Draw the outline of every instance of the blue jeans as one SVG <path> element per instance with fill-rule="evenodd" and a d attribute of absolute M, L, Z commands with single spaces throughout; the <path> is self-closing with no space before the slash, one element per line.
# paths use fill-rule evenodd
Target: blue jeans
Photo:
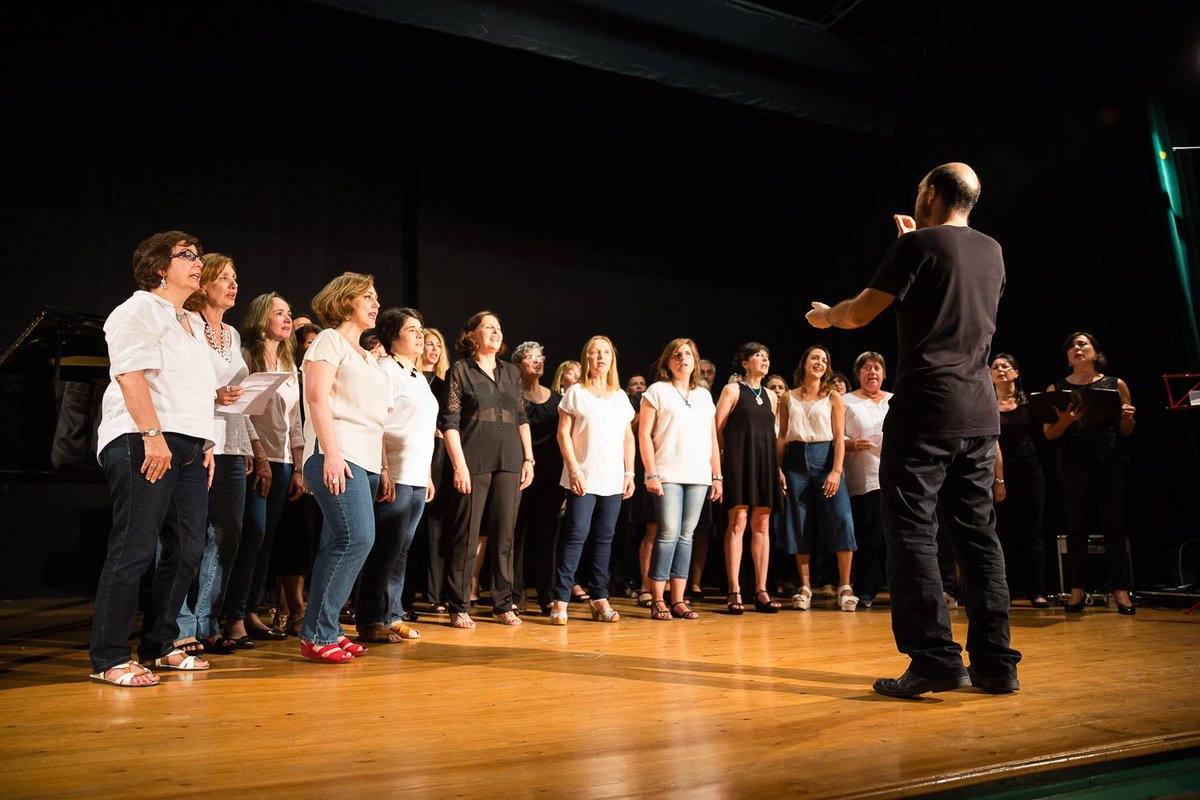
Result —
<path fill-rule="evenodd" d="M 586 494 L 580 497 L 570 492 L 567 497 L 562 529 L 557 552 L 557 576 L 553 599 L 564 602 L 568 601 L 586 541 L 591 540 L 590 559 L 584 564 L 580 582 L 593 600 L 608 598 L 609 564 L 616 523 L 621 507 L 622 495 L 601 496 Z"/>
<path fill-rule="evenodd" d="M 241 455 L 219 455 L 215 457 L 214 478 L 208 494 L 208 514 L 207 537 L 198 573 L 178 615 L 179 637 L 207 639 L 220 634 L 220 612 L 242 533 L 243 505 L 246 499 L 245 460 Z"/>
<path fill-rule="evenodd" d="M 243 483 L 246 499 L 242 527 L 241 541 L 230 577 L 224 605 L 225 616 L 232 621 L 242 620 L 247 612 L 256 612 L 259 607 L 263 586 L 270 563 L 272 543 L 286 504 L 288 487 L 293 473 L 293 465 L 270 462 L 272 476 L 271 487 L 266 498 L 253 489 L 253 475 L 243 477 Z"/>
<path fill-rule="evenodd" d="M 390 625 L 402 619 L 404 613 L 402 601 L 409 550 L 425 506 L 426 487 L 396 484 L 396 497 L 391 503 L 374 505 L 374 516 L 376 529 L 375 542 L 363 566 L 356 606 L 356 619 L 359 626 L 374 624 Z"/>
<path fill-rule="evenodd" d="M 851 505 L 845 481 L 841 481 L 833 497 L 825 498 L 822 485 L 832 469 L 833 449 L 831 442 L 789 442 L 785 451 L 782 467 L 786 478 L 785 517 L 781 532 L 781 549 L 789 555 L 810 555 L 813 550 L 813 522 L 819 521 L 824 551 L 831 553 L 857 550 Z M 813 510 L 818 520 L 809 519 Z"/>
<path fill-rule="evenodd" d="M 145 662 L 169 653 L 178 634 L 177 616 L 197 569 L 204 546 L 208 507 L 206 470 L 203 464 L 203 440 L 170 432 L 162 435 L 172 454 L 171 468 L 153 485 L 139 471 L 145 457 L 143 438 L 137 433 L 120 436 L 104 448 L 100 458 L 109 485 L 113 508 L 113 526 L 107 545 L 107 556 L 98 581 L 90 646 L 92 670 L 99 672 L 129 660 L 129 641 L 139 598 L 139 585 L 144 574 L 155 565 L 155 552 L 161 542 L 161 553 L 151 584 L 143 636 L 139 646 L 139 658 Z"/>
<path fill-rule="evenodd" d="M 686 484 L 662 483 L 664 495 L 655 498 L 657 533 L 651 558 L 650 577 L 656 581 L 664 581 L 668 578 L 687 579 L 691 560 L 692 538 L 710 487 L 702 484 Z"/>
<path fill-rule="evenodd" d="M 313 566 L 308 605 L 300 633 L 301 640 L 320 646 L 335 643 L 344 635 L 338 618 L 343 605 L 351 593 L 356 578 L 373 544 L 375 536 L 374 501 L 378 488 L 379 474 L 368 473 L 360 466 L 348 462 L 353 478 L 345 481 L 345 490 L 334 496 L 323 483 L 324 453 L 315 453 L 304 464 L 304 477 L 324 515 L 319 547 Z"/>

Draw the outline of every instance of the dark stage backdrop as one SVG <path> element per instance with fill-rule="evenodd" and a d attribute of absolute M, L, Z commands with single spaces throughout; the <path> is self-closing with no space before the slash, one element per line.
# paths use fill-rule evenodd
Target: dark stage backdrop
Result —
<path fill-rule="evenodd" d="M 486 306 L 501 314 L 509 344 L 536 338 L 546 346 L 551 368 L 595 333 L 608 333 L 617 343 L 623 375 L 642 370 L 669 337 L 691 335 L 724 376 L 733 347 L 748 338 L 772 347 L 776 370 L 789 376 L 804 346 L 824 340 L 841 370 L 866 348 L 895 353 L 891 314 L 863 331 L 816 333 L 802 321 L 810 299 L 835 301 L 862 288 L 894 237 L 890 214 L 911 211 L 915 186 L 926 169 L 946 160 L 967 160 L 979 170 L 985 189 L 973 223 L 1003 243 L 1010 273 L 995 345 L 1018 355 L 1031 388 L 1040 388 L 1061 374 L 1058 344 L 1072 329 L 1095 329 L 1139 406 L 1131 500 L 1142 559 L 1155 574 L 1186 522 L 1187 475 L 1195 476 L 1194 427 L 1162 411 L 1161 372 L 1200 368 L 1168 357 L 1171 335 L 1156 305 L 1169 291 L 1167 265 L 1155 261 L 1143 99 L 1156 90 L 1195 139 L 1196 59 L 1185 73 L 1180 48 L 1196 15 L 1179 2 L 1154 19 L 1134 10 L 1081 20 L 1048 14 L 1034 27 L 1015 17 L 984 17 L 917 69 L 897 76 L 894 138 L 857 134 L 624 77 L 289 0 L 95 4 L 80 9 L 8 9 L 1 58 L 10 114 L 2 255 L 11 284 L 0 296 L 0 342 L 10 342 L 44 303 L 104 314 L 133 291 L 128 258 L 139 239 L 156 230 L 181 227 L 236 259 L 242 283 L 234 323 L 252 296 L 277 289 L 300 311 L 330 276 L 347 269 L 374 273 L 384 305 L 414 304 L 451 339 L 469 313 Z"/>

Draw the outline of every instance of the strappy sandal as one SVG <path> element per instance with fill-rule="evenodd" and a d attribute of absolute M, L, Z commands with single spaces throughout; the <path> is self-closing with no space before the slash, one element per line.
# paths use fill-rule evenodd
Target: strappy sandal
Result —
<path fill-rule="evenodd" d="M 363 656 L 369 650 L 366 646 L 352 642 L 344 636 L 339 639 L 337 644 L 340 648 L 349 653 L 355 657 Z"/>
<path fill-rule="evenodd" d="M 564 604 L 561 611 L 556 611 L 553 603 L 548 609 L 547 613 L 550 625 L 555 626 L 565 626 L 568 622 L 568 617 L 567 608 Z"/>
<path fill-rule="evenodd" d="M 300 647 L 300 655 L 306 659 L 322 663 L 337 664 L 349 663 L 354 660 L 354 655 L 344 650 L 336 643 L 319 646 L 301 640 Z"/>
<path fill-rule="evenodd" d="M 778 613 L 782 607 L 781 603 L 773 599 L 770 594 L 766 589 L 756 590 L 754 602 L 756 611 L 763 613 Z M 767 600 L 758 599 L 765 596 Z"/>
<path fill-rule="evenodd" d="M 405 621 L 401 620 L 394 623 L 386 628 L 404 640 L 413 640 L 418 639 L 422 636 L 417 630 L 409 626 Z"/>
<path fill-rule="evenodd" d="M 654 600 L 651 606 L 650 619 L 657 620 L 667 621 L 672 619 L 672 613 L 665 602 L 658 600 Z"/>
<path fill-rule="evenodd" d="M 593 621 L 608 623 L 614 623 L 620 620 L 620 614 L 610 606 L 608 608 L 604 608 L 599 605 L 599 600 L 590 601 L 591 613 Z"/>
<path fill-rule="evenodd" d="M 175 648 L 165 655 L 155 659 L 154 663 L 155 667 L 181 671 L 202 671 L 210 668 L 209 663 L 201 658 L 193 655 L 188 655 L 183 649 Z M 177 656 L 182 658 L 176 663 L 171 663 L 169 659 Z"/>
<path fill-rule="evenodd" d="M 571 602 L 580 604 L 589 602 L 591 599 L 590 595 L 585 591 L 581 591 L 581 592 L 573 594 L 570 599 Z"/>
<path fill-rule="evenodd" d="M 653 596 L 651 592 L 647 591 L 640 591 L 637 596 L 637 606 L 644 608 L 650 608 L 653 602 Z"/>
<path fill-rule="evenodd" d="M 848 585 L 843 585 L 838 588 L 838 594 L 837 598 L 839 607 L 841 611 L 851 612 L 855 611 L 859 601 L 858 597 L 854 595 L 852 586 Z"/>
<path fill-rule="evenodd" d="M 679 601 L 672 604 L 670 608 L 670 615 L 679 619 L 693 620 L 698 618 L 699 614 L 690 608 L 685 601 Z M 680 607 L 684 608 L 682 612 L 675 610 Z"/>
<path fill-rule="evenodd" d="M 141 666 L 135 659 L 89 675 L 89 679 L 95 682 L 116 686 L 132 688 L 144 688 L 159 685 L 160 681 L 152 671 Z M 144 675 L 149 675 L 153 680 L 142 683 L 133 683 L 135 679 Z M 105 677 L 113 670 L 125 670 L 120 674 L 112 678 Z"/>
<path fill-rule="evenodd" d="M 812 590 L 808 585 L 804 585 L 797 593 L 791 597 L 793 608 L 799 610 L 809 610 L 811 606 L 812 596 Z"/>
<path fill-rule="evenodd" d="M 524 622 L 516 612 L 510 610 L 493 615 L 493 620 L 499 624 L 510 626 L 520 626 Z"/>
<path fill-rule="evenodd" d="M 399 633 L 380 623 L 366 625 L 361 625 L 358 630 L 357 638 L 361 641 L 379 644 L 387 644 L 398 643 L 403 640 Z"/>
<path fill-rule="evenodd" d="M 462 612 L 453 612 L 449 614 L 449 623 L 452 627 L 460 629 L 473 629 L 477 626 L 471 618 L 468 613 Z"/>
<path fill-rule="evenodd" d="M 220 655 L 227 655 L 236 652 L 238 648 L 235 640 L 219 635 L 217 635 L 205 641 L 205 652 Z M 180 648 L 185 650 L 187 652 L 186 648 Z"/>
<path fill-rule="evenodd" d="M 745 609 L 740 592 L 732 592 L 727 595 L 727 608 L 729 614 L 736 615 L 742 615 Z"/>
<path fill-rule="evenodd" d="M 195 639 L 189 641 L 177 642 L 174 645 L 175 648 L 181 650 L 187 654 L 200 658 L 204 657 L 206 650 L 204 643 Z"/>

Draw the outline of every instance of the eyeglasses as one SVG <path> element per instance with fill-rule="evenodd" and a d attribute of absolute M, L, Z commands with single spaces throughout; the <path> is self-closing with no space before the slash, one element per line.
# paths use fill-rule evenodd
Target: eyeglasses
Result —
<path fill-rule="evenodd" d="M 537 355 L 529 354 L 524 357 L 526 361 L 539 362 L 545 362 L 545 355 Z"/>
<path fill-rule="evenodd" d="M 186 251 L 186 250 L 171 254 L 171 258 L 181 258 L 189 262 L 201 261 L 202 257 L 191 251 Z"/>

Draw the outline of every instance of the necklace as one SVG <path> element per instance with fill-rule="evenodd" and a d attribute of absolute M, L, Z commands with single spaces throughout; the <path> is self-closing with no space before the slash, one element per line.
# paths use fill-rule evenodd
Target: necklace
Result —
<path fill-rule="evenodd" d="M 232 357 L 231 346 L 231 336 L 228 330 L 222 324 L 219 340 L 216 334 L 206 318 L 201 317 L 204 319 L 204 330 L 206 338 L 211 348 L 215 351 L 227 362 L 231 362 Z"/>
<path fill-rule="evenodd" d="M 414 378 L 418 376 L 418 374 L 415 361 L 412 365 L 408 367 L 410 376 Z M 400 366 L 402 370 L 406 368 L 399 356 L 393 354 L 392 359 Z"/>
<path fill-rule="evenodd" d="M 761 387 L 757 390 L 747 384 L 746 386 L 754 395 L 756 399 L 756 403 L 761 406 L 763 403 L 762 394 L 765 388 Z"/>
<path fill-rule="evenodd" d="M 672 384 L 681 398 L 684 402 L 686 407 L 690 409 L 691 407 L 690 400 L 691 388 L 686 395 L 676 386 Z"/>

